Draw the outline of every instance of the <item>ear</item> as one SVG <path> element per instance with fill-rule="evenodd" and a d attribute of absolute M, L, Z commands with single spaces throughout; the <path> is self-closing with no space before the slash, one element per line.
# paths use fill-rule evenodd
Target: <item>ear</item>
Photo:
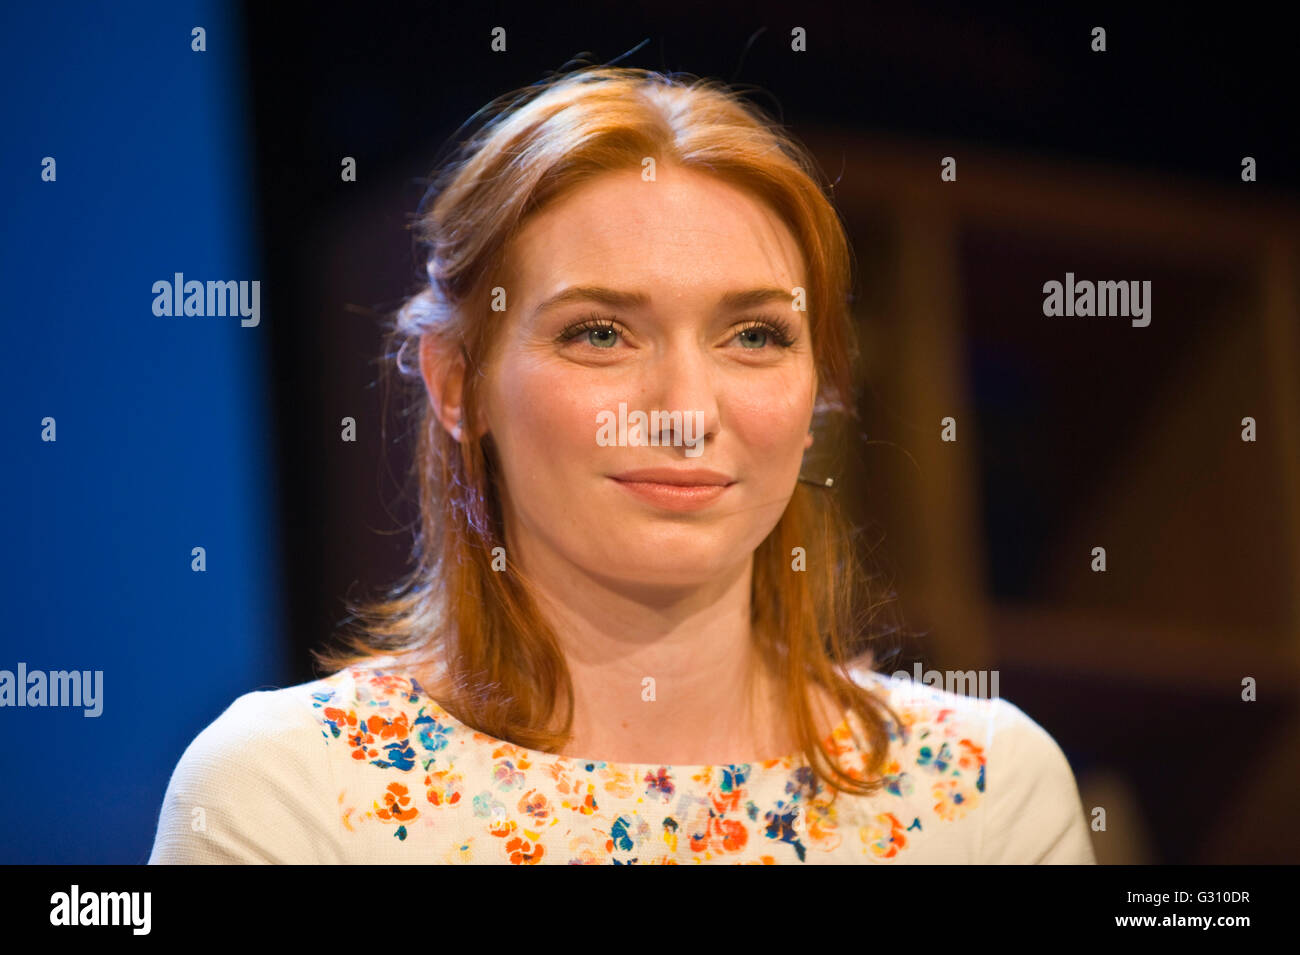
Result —
<path fill-rule="evenodd" d="M 810 430 L 807 434 L 804 446 L 805 450 L 809 449 L 813 445 L 814 439 L 814 433 Z"/>
<path fill-rule="evenodd" d="M 463 427 L 463 410 L 462 406 L 465 366 L 463 357 L 459 349 L 449 350 L 432 335 L 427 334 L 421 337 L 419 350 L 421 374 L 437 419 L 456 441 L 460 441 Z"/>

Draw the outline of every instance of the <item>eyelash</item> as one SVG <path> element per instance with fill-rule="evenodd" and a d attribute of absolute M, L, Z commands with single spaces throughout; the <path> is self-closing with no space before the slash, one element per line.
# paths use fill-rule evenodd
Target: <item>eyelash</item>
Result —
<path fill-rule="evenodd" d="M 775 345 L 780 348 L 788 348 L 794 342 L 794 330 L 788 322 L 774 316 L 765 316 L 745 323 L 734 332 L 736 336 L 752 330 L 760 330 L 768 334 Z M 590 331 L 606 329 L 614 331 L 619 331 L 616 321 L 610 316 L 594 315 L 566 327 L 558 336 L 557 341 L 568 342 Z"/>

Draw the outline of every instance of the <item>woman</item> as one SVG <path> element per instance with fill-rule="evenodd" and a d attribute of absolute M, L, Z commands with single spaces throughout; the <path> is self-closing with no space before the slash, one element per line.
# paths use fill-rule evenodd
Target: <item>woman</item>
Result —
<path fill-rule="evenodd" d="M 325 656 L 334 673 L 311 684 L 243 695 L 182 756 L 166 795 L 151 861 L 543 863 L 1093 862 L 1086 826 L 1070 766 L 1050 736 L 1010 703 L 911 687 L 873 672 L 868 633 L 855 624 L 853 590 L 862 582 L 829 490 L 798 483 L 815 413 L 847 409 L 850 389 L 849 256 L 843 229 L 805 154 L 746 101 L 715 83 L 616 68 L 588 68 L 497 100 L 489 120 L 443 168 L 420 220 L 429 282 L 398 312 L 392 344 L 398 367 L 417 381 L 422 415 L 416 459 L 422 514 L 415 570 L 390 599 L 368 608 L 350 653 Z"/>

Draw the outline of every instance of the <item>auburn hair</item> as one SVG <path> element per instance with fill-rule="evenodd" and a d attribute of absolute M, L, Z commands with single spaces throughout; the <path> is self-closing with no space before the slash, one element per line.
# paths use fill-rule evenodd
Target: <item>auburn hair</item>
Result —
<path fill-rule="evenodd" d="M 385 377 L 395 369 L 410 388 L 410 416 L 419 422 L 412 476 L 418 486 L 419 524 L 414 534 L 413 567 L 382 599 L 349 605 L 355 625 L 340 634 L 345 647 L 315 653 L 317 661 L 332 672 L 381 657 L 441 665 L 448 688 L 438 703 L 465 725 L 535 751 L 557 752 L 570 737 L 575 696 L 565 660 L 526 580 L 507 556 L 500 572 L 504 534 L 492 436 L 466 427 L 458 441 L 442 426 L 421 377 L 418 356 L 421 338 L 432 335 L 440 354 L 458 354 L 466 368 L 461 406 L 465 423 L 477 420 L 482 374 L 502 323 L 487 301 L 507 243 L 528 217 L 575 186 L 607 171 L 642 167 L 645 157 L 698 170 L 740 187 L 772 208 L 790 229 L 804 255 L 807 305 L 818 384 L 817 413 L 855 413 L 851 396 L 854 347 L 848 301 L 853 263 L 846 235 L 811 155 L 739 91 L 709 78 L 589 65 L 499 97 L 480 112 L 487 120 L 436 169 L 413 228 L 427 259 L 421 287 L 394 312 L 386 343 Z M 752 625 L 756 651 L 784 688 L 784 705 L 806 760 L 818 778 L 835 790 L 868 795 L 881 788 L 894 714 L 886 701 L 850 677 L 849 667 L 876 668 L 871 644 L 893 629 L 870 633 L 866 627 L 888 600 L 874 601 L 834 491 L 800 481 L 778 523 L 753 554 Z M 819 740 L 809 697 L 815 683 L 858 720 L 868 757 L 864 769 L 844 768 Z M 566 698 L 563 730 L 550 729 L 560 696 Z M 796 548 L 802 548 L 806 569 L 792 566 Z"/>

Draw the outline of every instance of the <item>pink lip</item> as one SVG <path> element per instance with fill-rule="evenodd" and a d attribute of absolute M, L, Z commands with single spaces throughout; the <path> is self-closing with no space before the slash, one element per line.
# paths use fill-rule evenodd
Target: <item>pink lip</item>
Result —
<path fill-rule="evenodd" d="M 720 472 L 704 469 L 689 469 L 661 467 L 626 471 L 610 476 L 616 480 L 630 482 L 640 482 L 691 487 L 696 486 L 723 486 L 734 483 L 734 479 Z"/>
<path fill-rule="evenodd" d="M 720 498 L 735 481 L 728 476 L 715 471 L 659 468 L 630 471 L 611 476 L 618 484 L 633 494 L 661 508 L 676 511 L 688 511 L 703 508 Z"/>

